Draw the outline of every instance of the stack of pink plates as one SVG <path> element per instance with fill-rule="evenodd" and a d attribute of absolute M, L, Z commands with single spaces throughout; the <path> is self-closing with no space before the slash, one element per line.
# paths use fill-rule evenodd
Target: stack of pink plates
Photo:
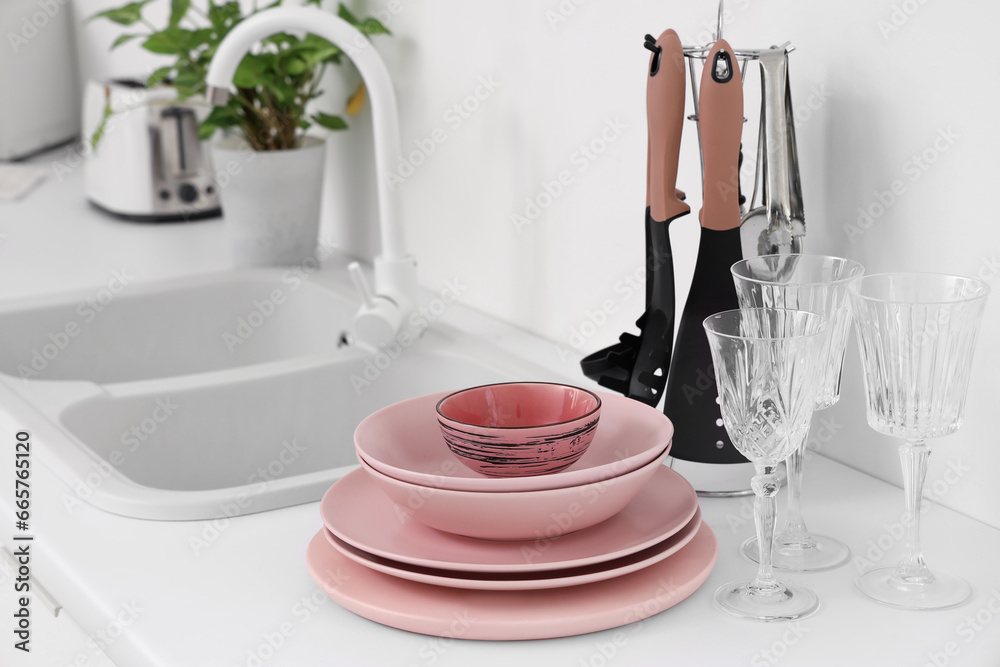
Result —
<path fill-rule="evenodd" d="M 537 639 L 586 633 L 639 621 L 683 601 L 706 580 L 715 563 L 719 546 L 713 533 L 702 521 L 696 494 L 688 482 L 661 463 L 669 448 L 672 426 L 661 412 L 630 399 L 602 393 L 603 413 L 592 446 L 580 460 L 564 471 L 536 477 L 487 478 L 461 465 L 443 442 L 433 409 L 444 393 L 405 401 L 373 414 L 359 426 L 354 439 L 363 466 L 332 485 L 320 504 L 324 526 L 307 547 L 307 560 L 312 576 L 332 599 L 356 614 L 393 627 L 439 636 L 497 640 Z"/>

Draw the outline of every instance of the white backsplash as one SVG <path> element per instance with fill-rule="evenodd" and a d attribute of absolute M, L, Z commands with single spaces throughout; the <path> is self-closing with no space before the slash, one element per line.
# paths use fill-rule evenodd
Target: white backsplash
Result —
<path fill-rule="evenodd" d="M 396 36 L 376 40 L 396 83 L 407 163 L 400 173 L 410 245 L 420 262 L 422 282 L 431 286 L 456 278 L 468 286 L 462 301 L 553 340 L 552 353 L 573 374 L 576 359 L 565 351 L 590 352 L 612 342 L 642 313 L 642 294 L 630 281 L 642 275 L 645 162 L 645 33 L 675 27 L 685 44 L 708 41 L 714 29 L 716 4 L 653 0 L 514 0 L 491 2 L 396 0 L 350 5 L 359 12 L 379 11 Z M 726 36 L 735 47 L 763 47 L 789 40 L 797 47 L 790 64 L 807 222 L 807 251 L 858 258 L 870 271 L 921 270 L 978 275 L 1000 285 L 1000 224 L 996 219 L 998 133 L 993 121 L 1000 92 L 992 82 L 991 32 L 1000 22 L 1000 4 L 962 0 L 952 2 L 732 0 L 727 11 Z M 927 491 L 949 506 L 1000 528 L 999 451 L 990 421 L 999 403 L 990 380 L 1000 374 L 1000 296 L 987 308 L 964 429 L 933 446 Z M 335 176 L 327 194 L 324 230 L 351 251 L 367 256 L 377 247 L 369 120 L 352 119 L 353 131 L 333 136 L 328 164 Z M 898 484 L 901 479 L 894 443 L 866 427 L 858 358 L 851 342 L 841 404 L 821 415 L 836 433 L 823 453 Z M 686 124 L 679 187 L 687 191 L 693 214 L 672 225 L 680 311 L 696 254 L 700 180 L 695 128 Z M 149 61 L 133 42 L 110 55 L 105 51 L 118 27 L 95 23 L 80 29 L 81 70 L 86 75 L 122 75 Z M 338 113 L 355 81 L 334 78 L 325 106 Z M 121 3 L 107 0 L 76 0 L 78 16 Z M 756 124 L 748 123 L 747 144 L 755 143 Z"/>

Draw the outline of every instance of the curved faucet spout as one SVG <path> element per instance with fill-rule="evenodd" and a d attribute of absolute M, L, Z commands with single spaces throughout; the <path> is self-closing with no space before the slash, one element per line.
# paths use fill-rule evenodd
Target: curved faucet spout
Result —
<path fill-rule="evenodd" d="M 407 253 L 398 193 L 388 187 L 385 178 L 400 155 L 400 137 L 396 98 L 387 68 L 368 39 L 353 26 L 333 14 L 311 7 L 277 7 L 256 14 L 238 24 L 219 45 L 207 72 L 207 96 L 211 104 L 225 104 L 235 71 L 246 53 L 264 38 L 280 32 L 300 31 L 323 37 L 342 49 L 355 65 L 365 83 L 371 104 L 381 240 L 381 255 L 375 259 L 375 299 L 380 303 L 362 305 L 357 321 L 360 335 L 367 336 L 376 344 L 382 344 L 399 330 L 416 304 L 417 292 L 415 260 Z"/>

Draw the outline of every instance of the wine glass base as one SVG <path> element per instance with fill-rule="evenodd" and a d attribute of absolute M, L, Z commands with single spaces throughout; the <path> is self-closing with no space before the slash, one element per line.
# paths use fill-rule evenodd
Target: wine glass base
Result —
<path fill-rule="evenodd" d="M 850 550 L 845 544 L 832 538 L 809 533 L 809 546 L 805 547 L 795 544 L 786 544 L 778 540 L 781 536 L 777 536 L 774 542 L 772 556 L 772 567 L 777 570 L 793 572 L 818 572 L 837 568 L 847 563 L 850 557 Z M 755 563 L 759 563 L 759 551 L 756 537 L 752 537 L 741 545 L 740 551 L 746 558 Z"/>
<path fill-rule="evenodd" d="M 916 610 L 945 609 L 960 606 L 970 599 L 972 592 L 971 586 L 961 578 L 946 572 L 933 571 L 934 581 L 929 584 L 914 584 L 906 585 L 898 584 L 892 577 L 895 567 L 884 567 L 871 570 L 859 576 L 855 581 L 857 587 L 866 596 L 878 602 L 893 607 Z"/>
<path fill-rule="evenodd" d="M 715 603 L 718 608 L 732 615 L 743 618 L 768 622 L 790 621 L 805 618 L 815 613 L 819 607 L 818 597 L 809 588 L 795 584 L 781 584 L 781 590 L 773 594 L 765 595 L 761 594 L 751 595 L 748 589 L 749 580 L 727 583 L 715 592 Z"/>

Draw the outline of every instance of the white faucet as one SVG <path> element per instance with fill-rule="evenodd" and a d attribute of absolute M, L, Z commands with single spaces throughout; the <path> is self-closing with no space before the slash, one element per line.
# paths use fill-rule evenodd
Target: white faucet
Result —
<path fill-rule="evenodd" d="M 403 327 L 407 326 L 417 304 L 416 262 L 406 251 L 399 196 L 385 185 L 384 175 L 390 174 L 401 153 L 397 105 L 388 70 L 367 38 L 353 26 L 333 14 L 311 7 L 279 7 L 258 13 L 238 24 L 219 44 L 206 76 L 208 101 L 214 105 L 225 105 L 236 69 L 246 53 L 264 38 L 280 32 L 301 31 L 323 37 L 342 49 L 355 65 L 365 83 L 371 103 L 381 238 L 381 254 L 374 259 L 375 279 L 375 295 L 371 294 L 356 263 L 351 266 L 351 276 L 363 300 L 355 321 L 355 332 L 361 340 L 376 345 L 388 344 Z"/>

